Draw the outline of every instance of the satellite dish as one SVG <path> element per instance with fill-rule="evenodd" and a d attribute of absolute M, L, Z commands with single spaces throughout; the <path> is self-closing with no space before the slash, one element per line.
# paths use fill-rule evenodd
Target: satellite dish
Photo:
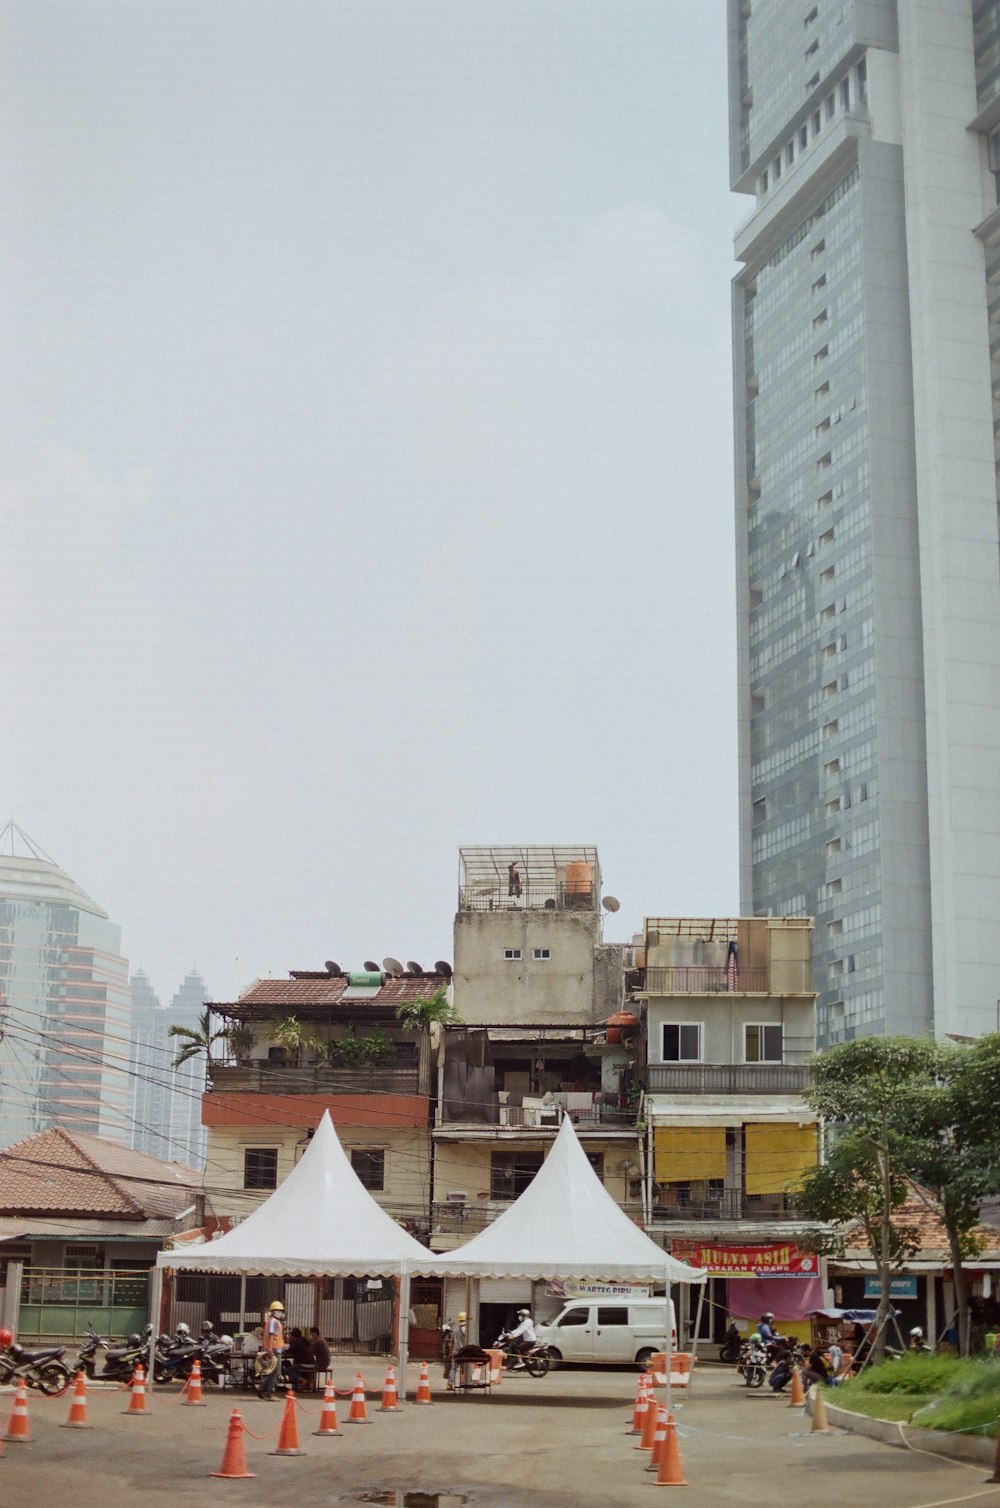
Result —
<path fill-rule="evenodd" d="M 343 972 L 339 964 L 331 960 L 327 960 L 325 963 L 326 970 L 332 975 L 341 975 Z"/>
<path fill-rule="evenodd" d="M 369 960 L 370 961 L 365 961 L 363 967 L 366 972 L 373 973 L 379 973 L 381 971 L 377 962 Z"/>
<path fill-rule="evenodd" d="M 383 959 L 382 967 L 385 972 L 392 977 L 399 977 L 403 975 L 405 971 L 402 963 L 396 958 L 390 956 Z"/>
<path fill-rule="evenodd" d="M 443 960 L 439 960 L 434 964 L 435 972 L 439 975 L 449 979 L 452 977 L 453 970 L 449 962 Z"/>
<path fill-rule="evenodd" d="M 412 960 L 409 960 L 406 967 L 409 974 L 413 976 L 421 976 L 423 972 L 421 965 L 417 962 Z"/>
<path fill-rule="evenodd" d="M 620 907 L 620 902 L 614 895 L 608 895 L 603 898 L 602 903 L 604 909 L 610 913 L 615 913 L 619 911 Z"/>

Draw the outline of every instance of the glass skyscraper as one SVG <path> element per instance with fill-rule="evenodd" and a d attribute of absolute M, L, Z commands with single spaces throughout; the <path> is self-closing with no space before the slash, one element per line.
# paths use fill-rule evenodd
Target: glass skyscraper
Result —
<path fill-rule="evenodd" d="M 1000 3 L 932 0 L 729 0 L 731 178 L 735 190 L 754 196 L 752 213 L 737 233 L 734 326 L 740 683 L 741 885 L 745 913 L 815 916 L 814 964 L 820 1046 L 870 1033 L 978 1033 L 996 1028 L 1000 977 L 1000 556 L 995 415 L 1000 419 Z"/>
<path fill-rule="evenodd" d="M 185 1040 L 168 1035 L 172 1024 L 195 1029 L 208 1001 L 203 980 L 196 970 L 191 970 L 165 1010 L 144 971 L 140 968 L 130 980 L 132 999 L 131 1055 L 130 1059 L 132 1106 L 131 1146 L 152 1155 L 202 1168 L 205 1160 L 206 1131 L 201 1122 L 201 1101 L 205 1086 L 206 1066 L 204 1055 L 198 1054 L 176 1069 L 172 1065 Z"/>
<path fill-rule="evenodd" d="M 0 1145 L 8 1145 L 54 1125 L 128 1142 L 130 1135 L 129 1047 L 130 1001 L 127 962 L 121 953 L 121 931 L 95 902 L 11 822 L 0 836 L 0 870 Z"/>

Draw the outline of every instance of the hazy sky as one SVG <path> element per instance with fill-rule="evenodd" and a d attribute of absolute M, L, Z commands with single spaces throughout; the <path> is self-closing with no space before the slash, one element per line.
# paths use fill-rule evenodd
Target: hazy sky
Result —
<path fill-rule="evenodd" d="M 623 903 L 605 935 L 624 939 L 650 914 L 734 914 L 737 904 L 729 297 L 732 227 L 748 208 L 727 195 L 724 6 L 674 0 L 0 0 L 3 137 L 9 152 L 1 243 L 3 652 L 0 679 L 0 825 L 11 815 L 122 925 L 125 952 L 167 1000 L 192 964 L 220 1000 L 257 975 L 394 954 L 428 963 L 450 954 L 461 843 L 596 842 L 607 884 Z"/>

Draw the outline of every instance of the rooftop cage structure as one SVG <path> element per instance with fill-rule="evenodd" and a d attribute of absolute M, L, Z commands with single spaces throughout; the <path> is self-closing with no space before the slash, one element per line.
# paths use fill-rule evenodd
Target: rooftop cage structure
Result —
<path fill-rule="evenodd" d="M 489 911 L 532 910 L 597 912 L 601 901 L 601 878 L 597 849 L 590 845 L 533 846 L 495 846 L 461 848 L 459 854 L 459 911 Z"/>

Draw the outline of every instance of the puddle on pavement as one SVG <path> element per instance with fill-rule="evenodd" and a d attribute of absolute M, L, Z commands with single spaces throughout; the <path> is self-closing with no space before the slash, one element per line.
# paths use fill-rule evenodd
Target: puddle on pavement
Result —
<path fill-rule="evenodd" d="M 450 1493 L 429 1493 L 421 1491 L 408 1491 L 391 1489 L 359 1493 L 353 1497 L 353 1501 L 371 1504 L 388 1505 L 388 1508 L 462 1508 L 468 1501 L 467 1496 Z"/>

